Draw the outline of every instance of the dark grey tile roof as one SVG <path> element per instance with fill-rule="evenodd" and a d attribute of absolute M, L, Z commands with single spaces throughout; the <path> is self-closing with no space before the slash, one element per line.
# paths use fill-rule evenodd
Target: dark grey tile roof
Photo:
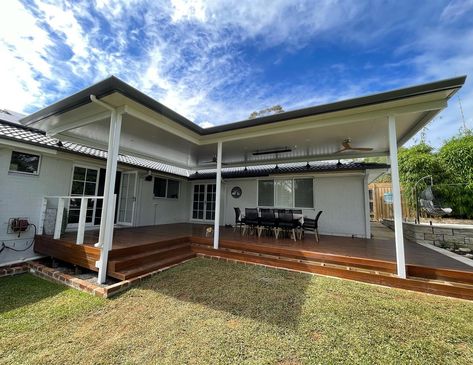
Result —
<path fill-rule="evenodd" d="M 314 161 L 316 162 L 302 163 L 293 163 L 274 165 L 255 166 L 228 168 L 222 168 L 222 178 L 234 178 L 257 177 L 261 177 L 278 174 L 297 174 L 315 172 L 346 171 L 351 170 L 382 169 L 390 167 L 386 164 L 374 163 L 354 162 Z M 214 169 L 191 174 L 188 179 L 192 180 L 215 179 L 216 173 Z"/>
<path fill-rule="evenodd" d="M 44 132 L 39 130 L 26 127 L 9 122 L 0 121 L 0 138 L 36 145 L 42 147 L 51 148 L 59 151 L 75 153 L 95 158 L 103 159 L 107 159 L 107 152 L 102 150 L 75 143 L 63 141 L 60 144 L 58 139 L 46 136 Z M 119 163 L 138 167 L 143 169 L 166 173 L 179 176 L 188 177 L 190 173 L 188 170 L 170 165 L 154 161 L 144 159 L 128 155 L 120 154 L 118 159 Z"/>
<path fill-rule="evenodd" d="M 355 162 L 349 162 L 338 164 L 335 162 L 310 162 L 310 167 L 303 163 L 280 164 L 277 169 L 272 165 L 227 168 L 223 168 L 222 173 L 223 178 L 254 177 L 268 176 L 274 174 L 281 174 L 332 171 L 357 170 L 387 168 L 390 166 L 383 164 Z M 4 121 L 0 121 L 0 138 L 21 142 L 65 152 L 74 153 L 94 158 L 103 159 L 107 159 L 107 152 L 102 150 L 75 143 L 64 141 L 59 142 L 59 139 L 48 137 L 43 131 Z M 120 154 L 118 159 L 119 163 L 157 172 L 162 172 L 183 177 L 187 177 L 192 180 L 207 179 L 215 179 L 215 169 L 208 169 L 197 172 L 158 162 L 128 155 Z"/>

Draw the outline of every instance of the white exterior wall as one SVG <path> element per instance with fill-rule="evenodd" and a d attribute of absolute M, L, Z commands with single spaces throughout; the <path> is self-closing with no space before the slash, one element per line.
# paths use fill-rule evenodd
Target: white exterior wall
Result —
<path fill-rule="evenodd" d="M 190 190 L 190 183 L 185 180 L 180 180 L 180 186 L 179 199 L 155 198 L 153 192 L 154 181 L 145 181 L 145 175 L 139 173 L 138 182 L 137 205 L 135 212 L 135 226 L 141 226 L 176 223 L 184 223 L 189 222 L 189 216 L 191 203 Z M 170 179 L 179 180 L 178 178 L 170 177 Z M 161 177 L 167 178 L 165 175 Z"/>
<path fill-rule="evenodd" d="M 366 224 L 367 215 L 365 211 L 364 176 L 342 176 L 340 177 L 320 177 L 315 180 L 315 188 L 314 192 L 316 203 L 316 211 L 323 210 L 322 214 L 319 221 L 319 230 L 321 234 L 364 237 L 366 236 Z"/>
<path fill-rule="evenodd" d="M 19 249 L 27 247 L 34 235 L 33 227 L 18 238 L 18 234 L 8 234 L 7 231 L 9 218 L 26 217 L 32 223 L 39 227 L 39 219 L 43 197 L 49 195 L 69 195 L 73 162 L 69 160 L 64 159 L 51 155 L 19 148 L 13 150 L 27 152 L 41 155 L 40 171 L 38 176 L 14 173 L 8 173 L 12 149 L 0 147 L 0 241 L 5 240 L 6 245 Z M 0 253 L 0 265 L 30 259 L 36 256 L 32 247 L 25 252 L 17 252 L 7 249 Z"/>
<path fill-rule="evenodd" d="M 320 174 L 314 176 L 314 189 L 315 209 L 303 209 L 303 214 L 308 217 L 313 218 L 319 210 L 324 210 L 319 221 L 319 230 L 321 234 L 347 236 L 366 237 L 366 223 L 367 215 L 365 207 L 364 175 L 348 176 L 346 174 L 334 175 L 326 175 Z M 233 225 L 235 220 L 234 207 L 239 207 L 243 213 L 245 208 L 257 207 L 257 179 L 230 179 L 225 182 L 225 198 L 223 202 L 224 208 L 224 217 L 221 219 L 224 224 L 229 224 Z M 242 190 L 242 196 L 236 199 L 231 196 L 231 189 L 235 186 L 239 186 Z"/>

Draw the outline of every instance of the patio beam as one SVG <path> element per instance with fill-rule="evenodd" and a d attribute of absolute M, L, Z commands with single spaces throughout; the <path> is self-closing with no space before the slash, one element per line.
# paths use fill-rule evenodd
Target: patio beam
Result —
<path fill-rule="evenodd" d="M 396 251 L 397 275 L 401 278 L 406 278 L 406 271 L 405 260 L 404 245 L 403 228 L 402 215 L 401 194 L 398 165 L 397 142 L 396 121 L 394 115 L 388 115 L 388 131 L 390 155 L 391 172 L 393 203 L 393 207 L 395 238 Z"/>
<path fill-rule="evenodd" d="M 219 249 L 219 236 L 221 199 L 221 185 L 222 155 L 222 143 L 220 140 L 217 144 L 217 153 L 216 182 L 216 188 L 215 207 L 214 230 L 214 240 L 213 245 L 214 249 Z"/>

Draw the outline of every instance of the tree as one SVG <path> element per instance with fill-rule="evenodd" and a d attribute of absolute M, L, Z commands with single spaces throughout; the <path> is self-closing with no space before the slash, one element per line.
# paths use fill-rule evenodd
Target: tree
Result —
<path fill-rule="evenodd" d="M 431 146 L 424 142 L 420 142 L 420 143 L 409 148 L 400 148 L 398 155 L 400 181 L 409 203 L 411 207 L 415 207 L 415 197 L 414 186 L 421 178 L 426 176 L 431 175 L 435 184 L 442 184 L 448 181 L 448 173 L 442 162 L 434 152 Z M 421 181 L 417 186 L 418 192 L 427 186 L 425 181 Z"/>
<path fill-rule="evenodd" d="M 281 105 L 275 105 L 271 107 L 270 107 L 257 111 L 252 112 L 249 116 L 249 119 L 254 119 L 260 117 L 269 115 L 274 114 L 276 114 L 284 112 L 284 110 Z"/>
<path fill-rule="evenodd" d="M 442 190 L 443 197 L 452 205 L 453 213 L 456 216 L 469 219 L 473 218 L 473 135 L 470 130 L 465 130 L 461 135 L 452 138 L 444 143 L 439 152 L 439 157 L 449 174 L 450 178 L 449 184 L 444 186 Z"/>

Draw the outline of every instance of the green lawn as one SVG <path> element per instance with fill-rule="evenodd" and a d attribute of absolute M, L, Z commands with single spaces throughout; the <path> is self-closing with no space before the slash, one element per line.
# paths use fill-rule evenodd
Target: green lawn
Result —
<path fill-rule="evenodd" d="M 103 300 L 26 274 L 0 279 L 0 364 L 144 364 L 148 363 L 167 364 L 316 364 L 349 363 L 374 364 L 406 363 L 423 364 L 473 364 L 473 303 L 464 301 L 328 278 L 204 259 L 195 259 L 154 277 L 114 299 Z"/>

